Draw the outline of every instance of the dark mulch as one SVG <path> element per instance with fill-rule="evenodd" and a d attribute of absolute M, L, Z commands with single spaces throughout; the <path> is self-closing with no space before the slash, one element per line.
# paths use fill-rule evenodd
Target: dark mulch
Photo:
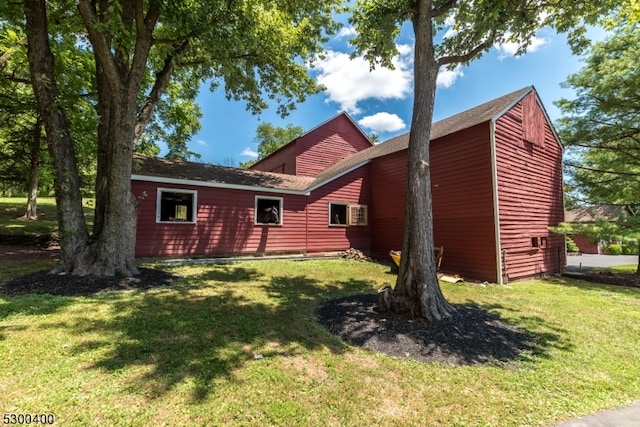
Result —
<path fill-rule="evenodd" d="M 325 302 L 317 310 L 318 319 L 330 332 L 349 344 L 393 356 L 413 359 L 427 363 L 439 362 L 458 365 L 505 364 L 516 359 L 525 351 L 531 351 L 535 348 L 532 340 L 526 334 L 502 320 L 496 315 L 475 307 L 464 305 L 456 305 L 457 313 L 452 317 L 430 325 L 422 319 L 408 319 L 388 313 L 381 313 L 377 306 L 377 296 L 367 294 L 349 296 Z"/>
<path fill-rule="evenodd" d="M 585 272 L 570 272 L 564 273 L 564 276 L 596 283 L 632 287 L 640 287 L 640 275 L 636 274 L 608 272 L 589 271 Z"/>
<path fill-rule="evenodd" d="M 170 285 L 176 277 L 169 273 L 159 270 L 144 268 L 139 268 L 140 274 L 132 277 L 120 276 L 104 277 L 86 276 L 82 277 L 71 275 L 50 274 L 45 271 L 15 278 L 0 284 L 0 294 L 12 295 L 31 294 L 45 294 L 71 296 L 84 296 L 93 295 L 103 292 L 121 290 L 145 290 L 157 287 Z"/>

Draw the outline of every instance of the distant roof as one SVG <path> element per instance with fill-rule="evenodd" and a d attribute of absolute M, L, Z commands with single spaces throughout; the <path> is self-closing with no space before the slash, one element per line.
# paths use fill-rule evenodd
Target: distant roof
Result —
<path fill-rule="evenodd" d="M 568 222 L 589 223 L 597 220 L 618 221 L 623 213 L 634 215 L 633 212 L 628 205 L 598 205 L 596 206 L 582 207 L 571 210 L 565 211 L 565 221 Z"/>

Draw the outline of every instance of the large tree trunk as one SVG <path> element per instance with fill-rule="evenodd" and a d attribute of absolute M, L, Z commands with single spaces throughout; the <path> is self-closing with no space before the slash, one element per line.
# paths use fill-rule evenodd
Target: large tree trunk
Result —
<path fill-rule="evenodd" d="M 58 101 L 58 89 L 55 81 L 54 68 L 54 58 L 49 45 L 45 0 L 24 0 L 24 8 L 26 20 L 26 30 L 28 37 L 28 58 L 30 66 L 31 79 L 40 114 L 43 121 L 47 137 L 48 146 L 52 156 L 56 173 L 55 190 L 61 250 L 59 264 L 54 268 L 54 272 L 68 271 L 73 269 L 74 263 L 86 252 L 88 237 L 82 206 L 82 200 L 80 191 L 76 157 L 70 135 L 66 116 Z"/>
<path fill-rule="evenodd" d="M 105 155 L 100 165 L 102 178 L 106 180 L 105 191 L 100 194 L 100 225 L 92 243 L 89 242 L 82 204 L 76 159 L 65 114 L 58 102 L 58 91 L 55 80 L 54 67 L 54 58 L 49 45 L 45 0 L 24 0 L 24 8 L 27 21 L 26 29 L 29 38 L 28 53 L 34 90 L 47 135 L 47 140 L 54 162 L 56 173 L 56 198 L 61 248 L 60 261 L 53 272 L 65 272 L 78 275 L 133 275 L 138 273 L 135 263 L 135 245 L 136 203 L 131 191 L 132 142 L 134 133 L 136 100 L 142 74 L 137 75 L 137 83 L 130 86 L 111 83 L 108 107 L 112 113 L 108 118 L 108 136 L 101 140 Z M 138 70 L 146 60 L 146 54 L 139 59 Z M 151 41 L 148 36 L 149 42 L 143 48 L 147 53 Z M 129 79 L 123 73 L 123 79 Z"/>
<path fill-rule="evenodd" d="M 400 267 L 394 291 L 395 299 L 407 306 L 406 299 L 415 302 L 420 308 L 420 312 L 423 317 L 433 322 L 452 315 L 454 309 L 446 300 L 441 291 L 437 277 L 437 268 L 434 257 L 434 252 L 429 150 L 430 136 L 437 75 L 439 67 L 436 61 L 432 42 L 431 1 L 421 0 L 417 2 L 418 9 L 414 12 L 413 23 L 415 35 L 414 79 L 415 83 L 413 112 L 408 151 L 405 224 Z"/>

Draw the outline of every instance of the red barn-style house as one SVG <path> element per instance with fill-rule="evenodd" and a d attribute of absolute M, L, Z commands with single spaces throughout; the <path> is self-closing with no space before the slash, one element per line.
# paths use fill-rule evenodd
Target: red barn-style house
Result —
<path fill-rule="evenodd" d="M 387 259 L 390 249 L 400 249 L 403 237 L 408 133 L 373 146 L 347 114 L 342 113 L 296 139 L 253 166 L 251 170 L 150 158 L 137 158 L 132 176 L 132 188 L 138 199 L 136 256 L 231 256 L 255 254 L 321 254 L 356 248 L 376 258 Z M 562 147 L 534 88 L 528 87 L 433 124 L 430 151 L 435 246 L 445 247 L 441 270 L 462 275 L 466 278 L 499 283 L 560 272 L 565 264 L 564 237 L 549 233 L 547 228 L 563 221 Z"/>

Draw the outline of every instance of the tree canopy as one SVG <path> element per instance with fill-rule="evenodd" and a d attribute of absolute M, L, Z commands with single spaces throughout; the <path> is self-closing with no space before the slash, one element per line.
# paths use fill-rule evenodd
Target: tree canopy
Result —
<path fill-rule="evenodd" d="M 566 170 L 571 191 L 569 196 L 580 202 L 591 204 L 640 204 L 640 25 L 637 21 L 624 23 L 614 29 L 612 35 L 602 42 L 594 43 L 587 53 L 584 68 L 569 77 L 563 86 L 573 89 L 576 95 L 574 99 L 562 99 L 557 102 L 564 116 L 557 121 L 557 128 L 567 151 Z"/>
<path fill-rule="evenodd" d="M 266 122 L 258 125 L 254 139 L 258 146 L 258 156 L 256 160 L 251 160 L 240 164 L 240 168 L 247 169 L 258 161 L 266 157 L 288 143 L 292 141 L 304 133 L 304 129 L 300 126 L 289 124 L 283 127 L 278 127 Z"/>

